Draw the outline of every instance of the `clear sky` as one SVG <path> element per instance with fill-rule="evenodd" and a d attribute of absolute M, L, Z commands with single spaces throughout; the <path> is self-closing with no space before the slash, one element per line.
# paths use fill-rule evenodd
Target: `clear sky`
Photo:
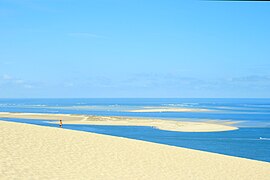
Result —
<path fill-rule="evenodd" d="M 73 98 L 88 97 L 207 97 L 270 97 L 270 2 L 224 2 L 185 0 L 0 0 L 0 98 L 61 97 Z"/>

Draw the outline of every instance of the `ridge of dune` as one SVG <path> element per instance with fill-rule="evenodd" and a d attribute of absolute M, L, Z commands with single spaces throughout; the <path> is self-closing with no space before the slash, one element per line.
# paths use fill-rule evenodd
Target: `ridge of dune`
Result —
<path fill-rule="evenodd" d="M 75 131 L 58 128 L 43 127 L 33 125 L 10 122 L 0 121 L 1 126 L 0 137 L 1 142 L 0 151 L 0 179 L 35 179 L 205 179 L 209 180 L 228 179 L 236 179 L 265 180 L 270 178 L 270 163 L 229 156 L 212 153 L 165 145 L 105 135 Z"/>

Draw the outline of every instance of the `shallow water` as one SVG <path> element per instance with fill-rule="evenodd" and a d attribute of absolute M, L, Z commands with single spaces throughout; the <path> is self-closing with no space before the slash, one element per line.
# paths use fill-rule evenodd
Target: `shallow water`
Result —
<path fill-rule="evenodd" d="M 77 125 L 67 124 L 62 128 L 69 129 L 90 132 L 109 135 L 117 136 L 146 141 L 170 145 L 174 146 L 183 147 L 217 153 L 234 156 L 257 160 L 263 161 L 270 162 L 270 155 L 269 151 L 270 147 L 270 140 L 261 140 L 260 137 L 269 137 L 270 132 L 270 128 L 241 128 L 238 130 L 222 132 L 196 132 L 198 133 L 190 132 L 180 132 L 166 131 L 153 128 L 149 127 L 139 126 L 118 126 L 84 125 Z M 49 121 L 25 119 L 5 118 L 5 120 L 9 121 L 32 124 L 44 126 L 48 126 L 52 127 L 59 128 L 58 124 L 54 124 Z"/>
<path fill-rule="evenodd" d="M 49 113 L 86 114 L 90 115 L 113 116 L 149 117 L 174 119 L 189 118 L 195 121 L 202 119 L 224 120 L 242 121 L 236 126 L 240 127 L 270 127 L 270 99 L 0 99 L 0 111 L 5 112 L 21 112 L 44 113 Z M 127 112 L 127 110 L 136 109 L 141 109 L 148 106 L 157 107 L 163 106 L 164 107 L 173 107 L 196 108 L 204 108 L 217 111 L 209 112 L 161 112 L 141 113 Z"/>
<path fill-rule="evenodd" d="M 64 125 L 64 128 L 97 133 L 124 137 L 177 146 L 213 152 L 252 159 L 270 162 L 270 143 L 269 139 L 260 139 L 260 137 L 265 138 L 270 138 L 270 99 L 0 99 L 0 112 L 19 112 L 42 113 L 55 113 L 80 114 L 110 116 L 152 117 L 165 119 L 186 120 L 182 118 L 187 118 L 193 121 L 216 120 L 218 121 L 223 120 L 236 121 L 240 123 L 234 125 L 241 128 L 239 130 L 223 132 L 213 132 L 207 133 L 201 132 L 197 133 L 181 132 L 176 132 L 160 130 L 149 127 L 115 126 L 79 125 Z M 141 109 L 148 106 L 155 107 L 167 107 L 204 108 L 214 110 L 213 112 L 169 112 L 141 113 L 127 112 L 127 110 L 137 109 Z M 58 127 L 56 124 L 52 124 L 45 121 L 11 119 L 7 120 L 12 121 L 21 122 L 45 126 Z"/>

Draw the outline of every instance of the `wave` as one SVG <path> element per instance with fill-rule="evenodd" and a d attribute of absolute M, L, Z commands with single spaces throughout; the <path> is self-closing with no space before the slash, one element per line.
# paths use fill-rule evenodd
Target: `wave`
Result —
<path fill-rule="evenodd" d="M 260 137 L 259 140 L 270 140 L 270 138 L 266 138 Z"/>
<path fill-rule="evenodd" d="M 178 103 L 176 104 L 162 104 L 162 106 L 171 106 L 176 107 L 174 106 L 181 107 L 185 107 L 196 106 L 200 104 L 198 103 L 179 103 L 181 104 Z"/>

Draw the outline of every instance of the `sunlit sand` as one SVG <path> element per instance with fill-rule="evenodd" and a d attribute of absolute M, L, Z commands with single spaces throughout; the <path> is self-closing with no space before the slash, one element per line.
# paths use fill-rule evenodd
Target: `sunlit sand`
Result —
<path fill-rule="evenodd" d="M 0 121 L 1 128 L 0 135 L 0 179 L 6 180 L 13 179 L 117 179 L 184 179 L 205 179 L 209 180 L 226 179 L 235 179 L 266 180 L 270 178 L 270 163 L 263 162 L 228 156 L 188 149 L 134 140 L 123 138 L 97 134 L 70 130 L 9 122 Z"/>

